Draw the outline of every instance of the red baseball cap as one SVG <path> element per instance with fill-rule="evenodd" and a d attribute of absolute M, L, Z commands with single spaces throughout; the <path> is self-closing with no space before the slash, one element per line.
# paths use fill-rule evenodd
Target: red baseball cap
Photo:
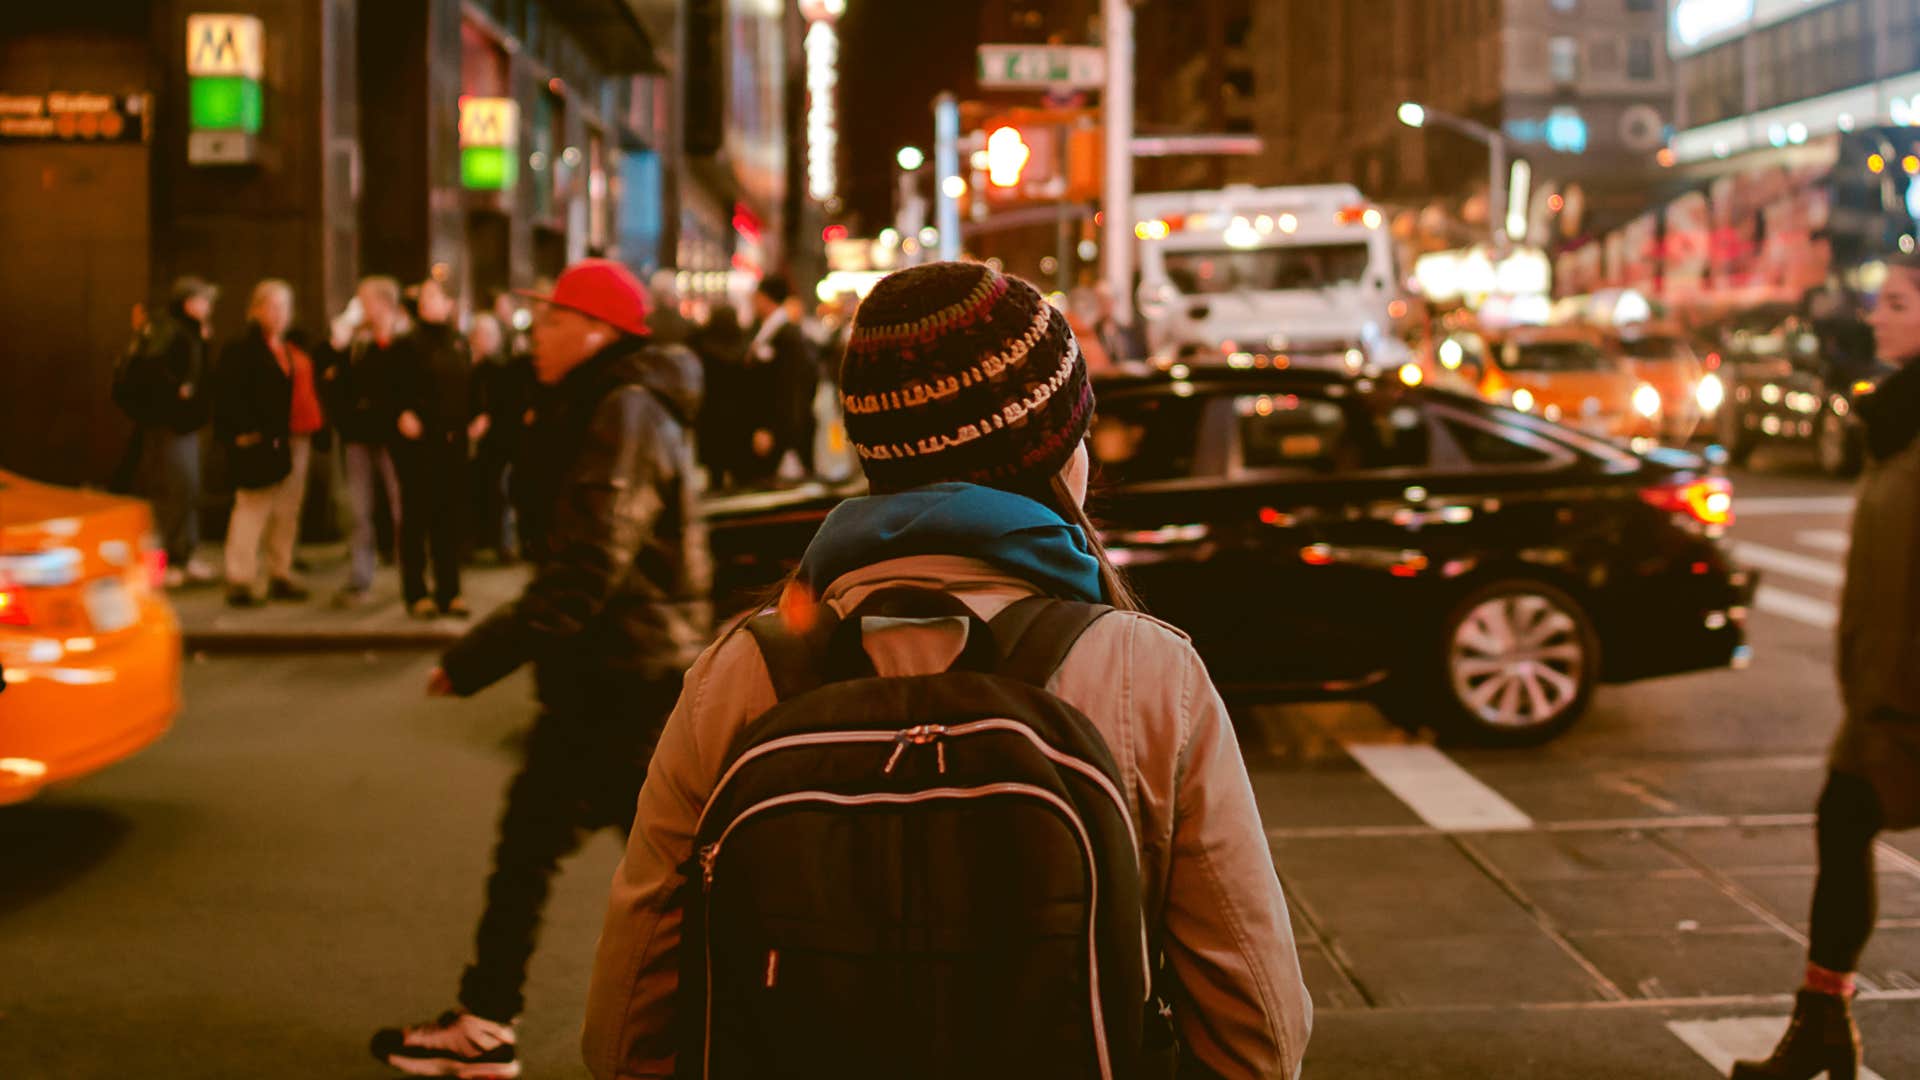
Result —
<path fill-rule="evenodd" d="M 643 336 L 649 333 L 647 322 L 649 304 L 644 286 L 626 266 L 611 260 L 590 257 L 575 263 L 563 272 L 550 296 L 517 289 L 517 295 L 565 308 L 604 322 L 625 333 Z"/>

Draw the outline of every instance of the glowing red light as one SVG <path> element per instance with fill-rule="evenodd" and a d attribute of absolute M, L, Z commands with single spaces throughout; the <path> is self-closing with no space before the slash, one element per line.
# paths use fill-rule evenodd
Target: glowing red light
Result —
<path fill-rule="evenodd" d="M 1554 213 L 1559 213 L 1565 208 L 1565 199 L 1562 195 L 1555 193 L 1549 197 L 1548 204 L 1549 210 Z"/>
<path fill-rule="evenodd" d="M 849 234 L 848 227 L 842 224 L 832 224 L 825 227 L 822 231 L 823 240 L 830 243 L 847 239 Z"/>

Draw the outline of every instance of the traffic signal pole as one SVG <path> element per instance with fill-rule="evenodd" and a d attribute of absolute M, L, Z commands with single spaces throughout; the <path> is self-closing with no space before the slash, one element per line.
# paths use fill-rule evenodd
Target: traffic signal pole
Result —
<path fill-rule="evenodd" d="M 938 256 L 941 261 L 958 260 L 961 250 L 961 226 L 958 200 L 946 189 L 949 178 L 960 176 L 959 154 L 960 120 L 958 101 L 952 93 L 942 93 L 936 99 L 934 108 L 936 133 L 934 186 L 937 211 Z"/>
<path fill-rule="evenodd" d="M 1105 119 L 1104 218 L 1103 247 L 1105 278 L 1116 301 L 1116 318 L 1125 326 L 1133 325 L 1135 300 L 1133 289 L 1134 221 L 1131 207 L 1133 191 L 1134 77 L 1134 36 L 1132 0 L 1103 0 L 1103 29 L 1106 54 L 1106 79 L 1103 97 Z"/>

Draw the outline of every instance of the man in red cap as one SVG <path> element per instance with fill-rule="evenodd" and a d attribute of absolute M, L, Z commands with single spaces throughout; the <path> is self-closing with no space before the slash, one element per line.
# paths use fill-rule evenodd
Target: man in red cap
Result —
<path fill-rule="evenodd" d="M 371 1046 L 376 1057 L 411 1075 L 516 1077 L 515 1028 L 538 924 L 558 860 L 577 849 L 589 830 L 613 826 L 626 836 L 659 732 L 680 691 L 682 673 L 707 640 L 710 563 L 693 484 L 693 424 L 701 396 L 701 364 L 685 347 L 650 344 L 646 290 L 623 265 L 591 258 L 569 268 L 540 303 L 533 331 L 534 365 L 547 392 L 514 475 L 515 506 L 531 523 L 533 576 L 520 598 L 486 618 L 447 652 L 430 679 L 430 695 L 473 695 L 531 661 L 542 709 L 529 738 L 524 765 L 509 786 L 473 963 L 462 978 L 457 1008 L 431 1022 L 379 1031 Z"/>

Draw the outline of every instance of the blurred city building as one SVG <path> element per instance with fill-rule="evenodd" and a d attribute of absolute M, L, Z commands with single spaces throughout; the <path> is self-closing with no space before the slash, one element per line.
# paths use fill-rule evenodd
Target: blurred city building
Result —
<path fill-rule="evenodd" d="M 0 464 L 60 482 L 100 481 L 111 468 L 125 426 L 107 399 L 111 371 L 128 338 L 132 306 L 164 302 L 167 283 L 181 273 L 204 274 L 224 289 L 215 325 L 223 338 L 240 329 L 248 288 L 264 276 L 286 277 L 297 289 L 299 325 L 317 333 L 366 273 L 443 278 L 470 304 L 496 289 L 530 286 L 584 255 L 616 257 L 642 272 L 673 265 L 689 295 L 746 294 L 756 276 L 819 257 L 800 242 L 820 216 L 806 182 L 807 31 L 845 9 L 840 0 L 248 0 L 211 5 L 185 0 L 100 0 L 83 4 L 7 4 L 0 16 L 0 230 L 14 255 L 0 268 L 0 325 L 8 328 L 7 362 L 0 366 Z"/>
<path fill-rule="evenodd" d="M 1455 228 L 1484 234 L 1489 165 L 1485 146 L 1440 128 L 1409 129 L 1395 117 L 1399 104 L 1410 101 L 1503 131 L 1512 156 L 1530 161 L 1536 193 L 1582 188 L 1581 208 L 1591 221 L 1606 224 L 1637 212 L 1660 175 L 1656 158 L 1673 117 L 1673 76 L 1666 50 L 1666 0 L 1379 0 L 1366 4 L 1335 4 L 1309 0 L 1257 0 L 1252 4 L 1251 51 L 1265 59 L 1254 81 L 1256 127 L 1266 146 L 1258 169 L 1262 183 L 1348 180 L 1376 199 L 1415 207 L 1437 198 Z"/>

